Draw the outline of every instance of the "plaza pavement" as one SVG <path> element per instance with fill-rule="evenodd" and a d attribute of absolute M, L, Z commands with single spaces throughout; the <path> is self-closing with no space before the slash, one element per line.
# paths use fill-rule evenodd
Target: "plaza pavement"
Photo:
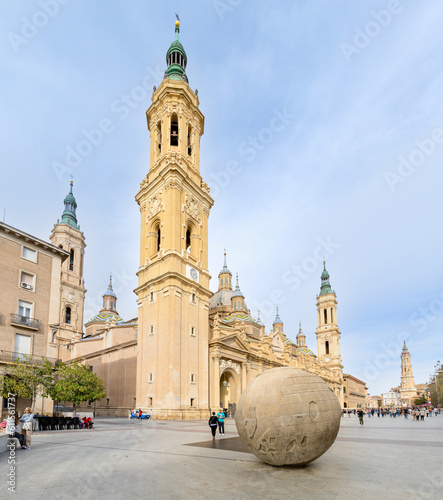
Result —
<path fill-rule="evenodd" d="M 227 419 L 225 436 L 218 436 L 214 446 L 206 421 L 139 421 L 120 418 L 96 417 L 96 429 L 43 432 L 33 434 L 31 451 L 17 450 L 17 474 L 16 493 L 8 493 L 6 483 L 7 453 L 0 455 L 1 484 L 0 497 L 31 500 L 68 499 L 139 499 L 168 500 L 191 499 L 264 499 L 268 500 L 293 499 L 415 499 L 420 498 L 443 499 L 443 415 L 420 422 L 398 418 L 365 418 L 364 426 L 360 426 L 356 417 L 342 417 L 338 438 L 330 450 L 313 463 L 302 468 L 276 468 L 263 463 L 245 450 L 237 434 L 234 421 Z"/>

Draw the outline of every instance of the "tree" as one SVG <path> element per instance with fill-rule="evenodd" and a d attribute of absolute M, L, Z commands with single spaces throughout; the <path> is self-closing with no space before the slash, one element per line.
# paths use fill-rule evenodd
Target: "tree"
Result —
<path fill-rule="evenodd" d="M 17 397 L 31 399 L 31 407 L 33 413 L 36 401 L 38 395 L 47 396 L 49 390 L 54 382 L 54 366 L 45 358 L 41 364 L 33 364 L 31 356 L 23 355 L 21 358 L 16 360 L 10 365 L 5 368 L 4 373 L 0 378 L 0 386 L 3 397 L 8 397 L 8 394 L 13 394 Z"/>
<path fill-rule="evenodd" d="M 56 401 L 72 402 L 75 415 L 75 407 L 85 401 L 95 401 L 104 398 L 106 394 L 103 381 L 86 366 L 77 361 L 69 364 L 61 364 L 57 372 L 57 379 L 48 392 L 52 399 Z"/>
<path fill-rule="evenodd" d="M 422 397 L 415 399 L 414 403 L 417 407 L 418 406 L 422 405 L 426 403 L 426 399 L 422 396 Z"/>

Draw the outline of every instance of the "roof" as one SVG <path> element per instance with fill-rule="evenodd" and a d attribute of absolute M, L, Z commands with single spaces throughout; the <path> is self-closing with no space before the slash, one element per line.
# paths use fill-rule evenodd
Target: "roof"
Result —
<path fill-rule="evenodd" d="M 315 353 L 306 347 L 298 347 L 296 350 L 296 354 L 300 356 L 301 355 L 311 355 L 315 356 Z"/>
<path fill-rule="evenodd" d="M 226 323 L 230 323 L 234 322 L 238 320 L 244 322 L 248 321 L 252 321 L 255 322 L 255 321 L 250 315 L 242 313 L 234 313 L 222 319 L 222 322 Z"/>
<path fill-rule="evenodd" d="M 228 289 L 223 289 L 225 290 L 219 290 L 210 298 L 209 305 L 210 308 L 214 308 L 220 306 L 230 306 L 231 304 L 231 298 L 234 292 L 232 290 Z"/>
<path fill-rule="evenodd" d="M 89 322 L 95 321 L 102 322 L 106 322 L 115 319 L 116 323 L 123 322 L 123 320 L 120 316 L 116 314 L 106 313 L 100 313 L 89 320 Z"/>

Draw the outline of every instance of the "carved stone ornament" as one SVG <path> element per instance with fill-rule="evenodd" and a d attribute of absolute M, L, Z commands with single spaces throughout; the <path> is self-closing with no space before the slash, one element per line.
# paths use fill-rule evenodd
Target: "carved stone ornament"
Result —
<path fill-rule="evenodd" d="M 200 216 L 200 208 L 197 200 L 195 196 L 186 194 L 185 204 L 184 207 L 184 211 L 193 218 L 200 224 L 202 223 Z"/>
<path fill-rule="evenodd" d="M 233 369 L 239 376 L 239 365 L 231 360 L 222 360 L 220 363 L 220 375 L 226 368 L 230 368 Z"/>
<path fill-rule="evenodd" d="M 162 197 L 161 193 L 158 193 L 152 197 L 148 202 L 149 210 L 149 212 L 147 216 L 147 222 L 151 219 L 161 211 L 165 208 L 162 202 Z"/>
<path fill-rule="evenodd" d="M 76 298 L 76 296 L 74 292 L 72 291 L 65 291 L 65 295 L 64 293 L 66 299 L 71 302 L 75 302 Z"/>

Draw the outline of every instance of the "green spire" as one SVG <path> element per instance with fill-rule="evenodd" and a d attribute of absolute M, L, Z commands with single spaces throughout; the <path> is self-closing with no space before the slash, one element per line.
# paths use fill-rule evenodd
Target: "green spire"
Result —
<path fill-rule="evenodd" d="M 61 222 L 63 224 L 68 224 L 78 230 L 77 222 L 76 213 L 77 204 L 74 196 L 72 191 L 73 189 L 73 182 L 71 179 L 70 184 L 70 191 L 64 200 L 65 209 L 62 215 Z"/>
<path fill-rule="evenodd" d="M 165 75 L 169 78 L 175 80 L 182 80 L 188 81 L 185 71 L 187 63 L 187 56 L 185 51 L 182 45 L 179 40 L 180 24 L 179 18 L 177 14 L 177 19 L 175 23 L 175 27 L 176 39 L 170 46 L 167 52 L 166 57 L 166 61 L 168 65 Z"/>
<path fill-rule="evenodd" d="M 320 295 L 324 295 L 328 294 L 333 293 L 331 286 L 329 282 L 329 274 L 325 266 L 325 261 L 323 261 L 324 267 L 324 269 L 321 275 L 321 286 Z"/>
<path fill-rule="evenodd" d="M 408 350 L 406 344 L 406 343 L 404 340 L 403 352 L 407 352 Z"/>

